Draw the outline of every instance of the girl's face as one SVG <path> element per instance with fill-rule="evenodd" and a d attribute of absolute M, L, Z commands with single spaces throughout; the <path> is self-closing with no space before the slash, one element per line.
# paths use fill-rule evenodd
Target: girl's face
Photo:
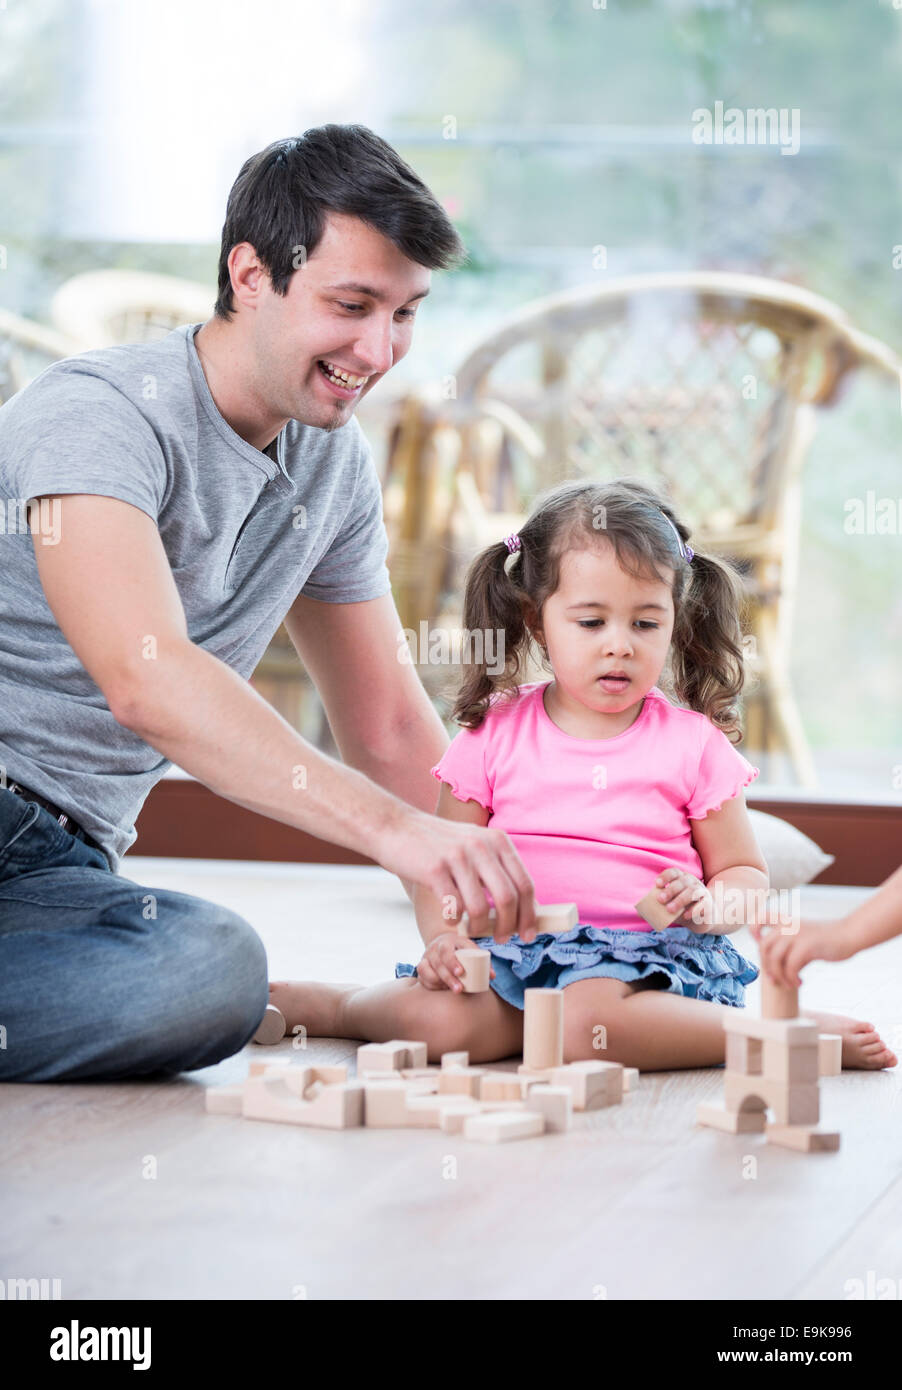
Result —
<path fill-rule="evenodd" d="M 638 703 L 656 683 L 665 663 L 673 629 L 674 611 L 670 584 L 653 579 L 635 579 L 621 568 L 612 545 L 602 540 L 596 547 L 567 550 L 561 558 L 559 586 L 544 605 L 537 633 L 546 646 L 560 700 L 575 713 L 578 705 L 603 715 L 619 715 Z M 673 570 L 665 569 L 668 580 L 672 582 Z"/>

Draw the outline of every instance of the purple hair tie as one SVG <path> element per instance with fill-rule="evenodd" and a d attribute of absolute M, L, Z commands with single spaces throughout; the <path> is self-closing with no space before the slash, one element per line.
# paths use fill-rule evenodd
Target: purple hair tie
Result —
<path fill-rule="evenodd" d="M 515 553 L 521 549 L 521 539 L 518 533 L 512 533 L 503 540 L 510 554 Z"/>

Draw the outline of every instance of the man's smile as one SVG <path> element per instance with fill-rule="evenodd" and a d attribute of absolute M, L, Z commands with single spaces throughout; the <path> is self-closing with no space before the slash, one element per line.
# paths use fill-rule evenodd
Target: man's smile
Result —
<path fill-rule="evenodd" d="M 328 359 L 318 359 L 317 364 L 320 373 L 336 395 L 346 399 L 351 399 L 356 396 L 369 379 L 369 375 L 362 376 L 350 372 Z"/>

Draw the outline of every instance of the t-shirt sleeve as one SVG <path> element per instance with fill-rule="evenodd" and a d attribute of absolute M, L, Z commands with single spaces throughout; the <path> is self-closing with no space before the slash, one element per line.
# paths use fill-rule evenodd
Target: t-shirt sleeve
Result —
<path fill-rule="evenodd" d="M 25 500 L 45 494 L 93 494 L 111 497 L 134 505 L 157 521 L 168 486 L 165 457 L 152 428 L 133 404 L 108 382 L 83 372 L 44 373 L 9 402 L 0 416 L 0 479 L 9 496 Z"/>
<path fill-rule="evenodd" d="M 738 795 L 740 791 L 759 775 L 759 770 L 743 757 L 720 729 L 705 719 L 703 741 L 700 753 L 695 786 L 687 804 L 688 817 L 695 820 L 702 819 L 710 813 L 721 809 L 724 803 Z"/>
<path fill-rule="evenodd" d="M 492 811 L 492 789 L 485 764 L 487 720 L 477 730 L 460 729 L 440 760 L 430 771 L 440 781 L 449 785 L 454 796 L 461 801 L 475 800 L 487 810 Z"/>
<path fill-rule="evenodd" d="M 333 541 L 310 573 L 300 593 L 317 600 L 338 603 L 359 602 L 383 596 L 390 591 L 390 578 L 387 566 L 388 540 L 383 518 L 383 500 L 381 486 L 369 446 L 361 432 L 361 452 L 356 482 L 347 514 Z"/>

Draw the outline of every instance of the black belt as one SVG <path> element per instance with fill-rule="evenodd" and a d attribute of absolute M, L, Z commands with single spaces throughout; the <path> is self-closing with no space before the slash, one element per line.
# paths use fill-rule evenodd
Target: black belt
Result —
<path fill-rule="evenodd" d="M 49 800 L 10 780 L 6 785 L 8 790 L 19 796 L 26 801 L 35 802 L 52 814 L 59 824 L 71 834 L 74 838 L 82 841 L 92 848 L 99 849 L 101 848 L 74 819 Z"/>

